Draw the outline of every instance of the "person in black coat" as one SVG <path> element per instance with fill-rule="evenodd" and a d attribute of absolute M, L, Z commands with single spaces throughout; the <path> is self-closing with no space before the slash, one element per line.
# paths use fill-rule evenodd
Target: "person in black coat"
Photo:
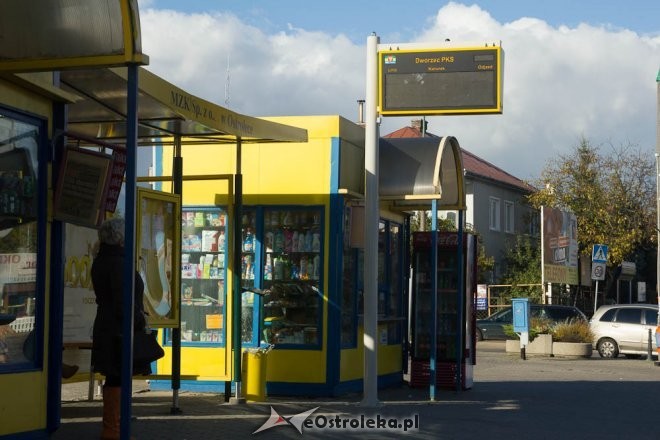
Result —
<path fill-rule="evenodd" d="M 119 439 L 122 353 L 123 292 L 124 236 L 125 221 L 121 218 L 112 218 L 105 221 L 98 230 L 99 246 L 98 252 L 93 262 L 91 272 L 92 283 L 96 298 L 97 310 L 93 328 L 92 369 L 105 376 L 103 391 L 103 428 L 101 439 Z M 143 305 L 144 284 L 142 279 L 136 271 L 135 281 L 133 318 L 134 322 L 134 332 L 144 332 L 146 327 Z M 148 373 L 149 364 L 134 369 L 135 373 L 141 374 Z"/>

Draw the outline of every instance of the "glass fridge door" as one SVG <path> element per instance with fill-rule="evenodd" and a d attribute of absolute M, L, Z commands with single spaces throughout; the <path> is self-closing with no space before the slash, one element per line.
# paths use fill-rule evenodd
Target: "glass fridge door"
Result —
<path fill-rule="evenodd" d="M 413 257 L 414 272 L 413 299 L 413 316 L 412 341 L 413 345 L 411 354 L 414 359 L 428 359 L 430 355 L 431 341 L 431 329 L 432 283 L 430 261 L 430 254 L 428 250 L 415 249 Z"/>
<path fill-rule="evenodd" d="M 438 303 L 437 354 L 438 360 L 445 361 L 456 359 L 456 345 L 458 318 L 458 308 L 457 304 L 458 300 L 458 282 L 457 251 L 454 247 L 453 249 L 441 249 L 438 253 Z"/>
<path fill-rule="evenodd" d="M 437 299 L 436 336 L 436 352 L 437 360 L 442 361 L 454 360 L 456 356 L 456 348 L 458 309 L 458 280 L 457 251 L 456 247 L 445 247 L 438 249 L 437 285 L 436 290 Z M 429 359 L 431 350 L 432 320 L 432 272 L 430 248 L 421 246 L 414 249 L 413 256 L 414 277 L 413 294 L 413 301 L 412 356 L 416 359 Z"/>

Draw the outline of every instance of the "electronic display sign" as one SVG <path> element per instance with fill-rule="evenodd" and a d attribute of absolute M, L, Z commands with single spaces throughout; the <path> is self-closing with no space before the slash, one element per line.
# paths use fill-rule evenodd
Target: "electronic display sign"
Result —
<path fill-rule="evenodd" d="M 426 114 L 502 114 L 502 82 L 503 52 L 501 47 L 486 47 L 414 50 L 416 49 L 384 50 L 378 52 L 379 74 L 379 104 L 380 114 L 393 116 Z"/>

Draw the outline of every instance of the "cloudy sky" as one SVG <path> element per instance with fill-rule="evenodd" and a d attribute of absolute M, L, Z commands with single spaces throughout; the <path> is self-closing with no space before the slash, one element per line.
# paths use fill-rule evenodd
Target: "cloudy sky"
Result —
<path fill-rule="evenodd" d="M 317 2 L 294 0 L 217 1 L 140 0 L 140 9 L 144 51 L 150 56 L 149 70 L 195 95 L 250 116 L 338 114 L 350 120 L 357 121 L 357 100 L 365 97 L 366 37 L 375 31 L 382 43 L 436 43 L 449 38 L 454 45 L 469 45 L 500 41 L 505 53 L 504 82 L 504 111 L 502 115 L 428 117 L 430 133 L 455 136 L 462 147 L 526 181 L 538 177 L 548 159 L 571 150 L 583 137 L 603 149 L 633 143 L 653 155 L 656 147 L 657 95 L 656 78 L 660 68 L 660 2 L 636 0 L 626 2 L 606 0 L 528 2 L 521 0 L 486 0 L 466 3 L 422 0 L 413 3 L 390 0 Z M 381 136 L 411 123 L 411 117 L 390 117 L 382 119 Z"/>

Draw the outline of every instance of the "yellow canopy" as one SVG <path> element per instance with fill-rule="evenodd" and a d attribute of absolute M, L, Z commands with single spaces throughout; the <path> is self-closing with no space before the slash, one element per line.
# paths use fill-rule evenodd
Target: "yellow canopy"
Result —
<path fill-rule="evenodd" d="M 184 137 L 202 137 L 208 140 L 233 143 L 240 137 L 242 142 L 283 141 L 307 142 L 307 130 L 240 114 L 190 94 L 141 67 L 138 70 L 138 139 L 147 139 L 169 137 L 177 135 Z M 68 130 L 89 137 L 112 142 L 121 142 L 126 136 L 127 94 L 127 67 L 63 71 L 60 76 L 61 88 L 82 98 L 69 106 L 68 121 Z"/>

